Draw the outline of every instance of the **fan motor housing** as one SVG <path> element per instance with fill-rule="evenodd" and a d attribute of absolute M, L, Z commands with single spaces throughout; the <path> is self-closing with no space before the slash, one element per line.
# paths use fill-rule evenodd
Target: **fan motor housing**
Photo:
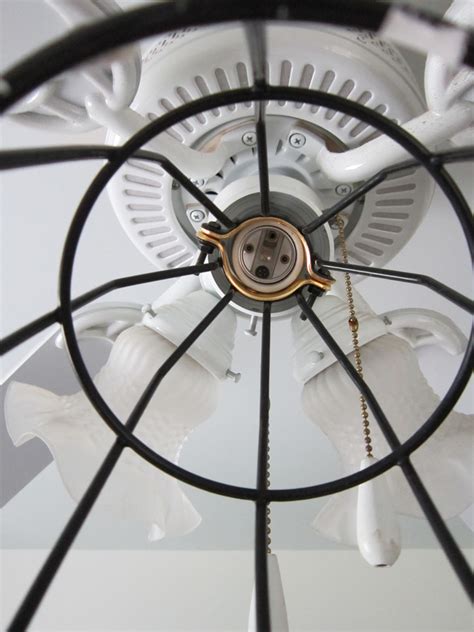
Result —
<path fill-rule="evenodd" d="M 396 48 L 363 31 L 292 25 L 267 25 L 267 71 L 269 84 L 313 89 L 333 93 L 360 103 L 401 124 L 422 113 L 426 108 L 412 73 Z M 242 27 L 226 26 L 221 28 L 189 29 L 162 36 L 145 55 L 141 84 L 132 107 L 150 120 L 198 98 L 227 90 L 248 87 L 252 82 L 251 64 Z M 167 269 L 192 264 L 198 247 L 195 235 L 201 224 L 213 218 L 157 165 L 131 158 L 110 183 L 108 190 L 116 213 L 127 234 L 144 255 L 159 268 Z M 273 180 L 279 177 L 294 181 L 285 190 L 291 214 L 291 195 L 298 207 L 298 195 L 291 191 L 301 185 L 313 190 L 319 201 L 312 210 L 316 213 L 335 202 L 353 186 L 329 181 L 318 167 L 317 153 L 323 145 L 339 152 L 361 145 L 378 133 L 373 128 L 345 114 L 314 105 L 283 101 L 271 101 L 266 107 L 270 188 Z M 350 260 L 358 264 L 382 266 L 401 250 L 418 226 L 430 202 L 433 189 L 429 176 L 421 169 L 412 168 L 393 175 L 365 196 L 359 204 L 346 210 L 346 237 Z M 238 185 L 243 200 L 250 192 L 244 185 L 258 174 L 253 102 L 223 106 L 191 117 L 167 131 L 177 140 L 194 148 L 207 150 L 216 140 L 229 142 L 235 150 L 219 172 L 196 184 L 225 212 L 228 197 L 236 204 L 235 196 L 226 195 L 229 189 Z M 337 232 L 327 228 L 318 238 L 324 244 L 324 257 L 338 251 Z M 122 142 L 115 135 L 109 134 L 108 142 Z"/>

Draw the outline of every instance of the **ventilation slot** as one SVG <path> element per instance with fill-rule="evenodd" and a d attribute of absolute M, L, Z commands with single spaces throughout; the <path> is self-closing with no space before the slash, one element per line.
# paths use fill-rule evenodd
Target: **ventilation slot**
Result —
<path fill-rule="evenodd" d="M 161 196 L 162 197 L 160 193 L 155 193 L 147 191 L 133 190 L 129 189 L 125 189 L 123 192 L 124 195 L 131 197 L 148 198 L 157 199 L 161 199 Z"/>
<path fill-rule="evenodd" d="M 156 254 L 157 258 L 164 259 L 170 257 L 175 254 L 182 252 L 184 248 L 180 245 L 176 245 L 178 246 L 171 247 Z"/>
<path fill-rule="evenodd" d="M 142 236 L 148 236 L 167 233 L 171 231 L 171 227 L 159 227 L 155 228 L 151 228 L 142 230 L 140 230 L 138 234 Z"/>
<path fill-rule="evenodd" d="M 376 256 L 381 256 L 383 255 L 383 251 L 379 249 L 364 243 L 363 243 L 358 242 L 353 245 L 359 249 Z"/>
<path fill-rule="evenodd" d="M 219 87 L 221 91 L 226 91 L 231 90 L 231 86 L 229 82 L 228 78 L 225 72 L 222 68 L 217 68 L 215 71 L 215 76 Z M 227 110 L 233 111 L 237 108 L 235 104 L 231 104 L 227 106 Z"/>
<path fill-rule="evenodd" d="M 393 194 L 404 192 L 412 191 L 416 189 L 416 183 L 408 183 L 406 184 L 396 185 L 388 187 L 380 187 L 375 190 L 376 195 Z"/>
<path fill-rule="evenodd" d="M 372 97 L 372 93 L 368 91 L 364 91 L 356 101 L 358 104 L 365 105 L 369 102 Z M 343 115 L 340 120 L 338 124 L 339 127 L 342 128 L 346 127 L 353 118 L 351 115 Z"/>
<path fill-rule="evenodd" d="M 236 63 L 236 71 L 237 75 L 238 83 L 241 88 L 248 88 L 250 84 L 249 81 L 249 77 L 247 67 L 243 62 Z M 249 108 L 253 105 L 249 102 L 245 102 L 244 105 L 245 107 Z"/>
<path fill-rule="evenodd" d="M 161 169 L 153 164 L 152 162 L 146 161 L 143 162 L 136 159 L 131 159 L 126 160 L 128 165 L 142 171 L 148 172 L 160 176 L 164 176 L 165 172 Z"/>
<path fill-rule="evenodd" d="M 130 182 L 137 184 L 154 188 L 161 188 L 162 185 L 161 182 L 138 176 L 131 175 L 127 173 L 124 177 L 124 180 Z"/>
<path fill-rule="evenodd" d="M 280 74 L 279 85 L 284 86 L 289 86 L 291 78 L 292 70 L 292 65 L 290 61 L 284 60 L 281 65 Z M 279 106 L 283 106 L 288 102 L 284 101 L 278 101 Z"/>
<path fill-rule="evenodd" d="M 386 245 L 393 245 L 394 241 L 393 239 L 387 237 L 383 237 L 376 235 L 368 233 L 364 233 L 360 236 L 362 237 L 369 240 Z"/>
<path fill-rule="evenodd" d="M 371 265 L 371 261 L 362 256 L 362 255 L 354 253 L 353 251 L 348 251 L 348 254 L 351 259 L 357 262 L 367 266 Z"/>
<path fill-rule="evenodd" d="M 177 237 L 172 235 L 167 237 L 166 237 L 152 241 L 146 243 L 147 248 L 153 248 L 177 241 Z M 178 247 L 181 248 L 183 247 Z"/>
<path fill-rule="evenodd" d="M 169 112 L 174 110 L 174 107 L 171 102 L 167 99 L 160 99 L 159 101 L 159 105 L 166 111 L 164 112 Z M 192 132 L 193 128 L 189 121 L 185 120 L 180 123 L 181 126 L 188 132 Z"/>
<path fill-rule="evenodd" d="M 350 131 L 350 135 L 353 139 L 363 133 L 369 126 L 368 124 L 360 121 L 360 122 L 356 124 L 354 128 Z M 388 107 L 382 104 L 376 107 L 374 111 L 380 114 L 384 114 L 387 111 Z"/>
<path fill-rule="evenodd" d="M 374 206 L 381 207 L 404 206 L 409 206 L 413 205 L 414 201 L 413 199 L 408 198 L 406 199 L 400 199 L 378 200 Z"/>
<path fill-rule="evenodd" d="M 131 211 L 154 211 L 154 212 L 163 210 L 163 207 L 161 205 L 143 204 L 129 204 L 125 207 Z"/>
<path fill-rule="evenodd" d="M 354 82 L 351 80 L 346 80 L 341 87 L 337 94 L 337 95 L 341 97 L 346 98 L 350 95 L 353 90 L 355 86 Z M 325 119 L 329 120 L 333 119 L 337 112 L 336 110 L 327 110 L 325 114 Z"/>
<path fill-rule="evenodd" d="M 300 88 L 308 89 L 310 87 L 315 71 L 314 66 L 310 64 L 306 64 L 302 70 L 301 77 L 299 83 Z M 295 103 L 295 108 L 300 109 L 303 107 L 304 103 Z"/>
<path fill-rule="evenodd" d="M 378 230 L 385 232 L 398 233 L 402 231 L 402 227 L 389 224 L 372 223 L 368 225 L 368 227 L 373 229 Z"/>
<path fill-rule="evenodd" d="M 196 76 L 194 79 L 196 86 L 202 97 L 209 96 L 211 93 L 210 89 L 205 79 L 201 76 Z M 212 114 L 217 118 L 220 114 L 219 109 L 215 109 L 210 110 Z"/>
<path fill-rule="evenodd" d="M 411 214 L 407 213 L 387 212 L 376 212 L 372 214 L 373 219 L 374 218 L 384 218 L 398 220 L 405 220 L 409 218 Z"/>
<path fill-rule="evenodd" d="M 186 253 L 178 257 L 171 260 L 171 261 L 167 262 L 167 268 L 175 268 L 182 264 L 186 263 L 187 262 L 191 262 L 192 258 L 190 254 L 186 252 Z"/>
<path fill-rule="evenodd" d="M 406 178 L 406 177 L 414 175 L 416 173 L 417 169 L 416 167 L 410 167 L 396 173 L 392 174 L 386 177 L 386 181 L 391 181 Z"/>
<path fill-rule="evenodd" d="M 165 218 L 161 216 L 151 216 L 147 217 L 136 217 L 131 219 L 131 222 L 135 224 L 141 224 L 159 222 L 165 221 Z"/>
<path fill-rule="evenodd" d="M 329 91 L 333 83 L 335 78 L 335 73 L 331 70 L 325 71 L 325 73 L 319 86 L 318 90 L 325 92 Z M 311 108 L 311 112 L 314 113 L 318 112 L 321 106 L 313 105 Z"/>
<path fill-rule="evenodd" d="M 176 87 L 176 93 L 184 105 L 185 104 L 190 102 L 194 100 L 193 99 L 192 95 L 183 87 Z M 201 125 L 206 123 L 206 117 L 201 113 L 195 114 L 195 117 Z"/>
<path fill-rule="evenodd" d="M 282 140 L 280 139 L 277 144 L 275 152 L 275 155 L 277 155 L 282 151 L 284 144 Z"/>

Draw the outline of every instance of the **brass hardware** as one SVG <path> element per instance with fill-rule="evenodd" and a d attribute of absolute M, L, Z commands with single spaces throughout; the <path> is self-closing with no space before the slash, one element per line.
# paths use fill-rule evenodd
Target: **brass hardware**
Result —
<path fill-rule="evenodd" d="M 354 353 L 355 365 L 358 373 L 363 379 L 363 372 L 358 334 L 359 324 L 355 311 L 351 277 L 349 273 L 345 272 L 344 275 L 349 314 L 348 324 L 351 331 Z M 362 394 L 359 397 L 365 446 L 365 450 L 368 457 L 373 457 L 373 452 L 367 403 Z M 348 264 L 348 254 L 344 231 L 344 221 L 339 214 L 336 218 L 338 233 L 341 244 L 342 257 L 343 263 Z"/>
<path fill-rule="evenodd" d="M 321 276 L 313 271 L 313 257 L 304 236 L 292 225 L 283 219 L 272 216 L 266 217 L 262 216 L 249 219 L 227 232 L 222 234 L 201 226 L 197 233 L 197 238 L 218 248 L 222 258 L 224 272 L 231 285 L 248 298 L 260 301 L 275 301 L 287 298 L 304 286 L 311 285 L 328 292 L 335 280 Z M 258 285 L 249 278 L 243 279 L 245 275 L 236 271 L 236 257 L 233 252 L 229 253 L 227 242 L 233 238 L 247 233 L 250 228 L 266 228 L 273 227 L 282 231 L 295 247 L 295 266 L 293 271 L 287 275 L 290 280 L 287 285 L 284 280 L 278 282 L 276 291 L 269 283 L 265 288 L 256 289 Z M 246 244 L 242 244 L 243 249 Z"/>

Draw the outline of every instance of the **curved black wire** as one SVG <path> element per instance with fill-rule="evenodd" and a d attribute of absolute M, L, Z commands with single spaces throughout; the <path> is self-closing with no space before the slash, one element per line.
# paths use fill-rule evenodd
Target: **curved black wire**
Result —
<path fill-rule="evenodd" d="M 381 129 L 397 140 L 401 138 L 404 146 L 426 165 L 430 159 L 430 154 L 401 128 L 364 107 L 336 96 L 292 88 L 266 87 L 264 94 L 256 96 L 251 90 L 239 90 L 204 98 L 196 102 L 189 103 L 151 123 L 122 146 L 120 160 L 124 161 L 139 148 L 139 144 L 145 143 L 154 135 L 161 133 L 164 129 L 197 112 L 233 102 L 245 102 L 255 98 L 274 98 L 287 100 L 304 101 L 318 105 L 322 105 L 357 116 L 372 125 Z M 62 297 L 65 312 L 68 312 L 69 291 L 73 262 L 80 234 L 94 203 L 102 189 L 119 167 L 119 158 L 103 168 L 85 196 L 78 210 L 65 246 L 65 256 L 61 275 Z M 172 464 L 163 460 L 124 428 L 114 416 L 101 398 L 88 374 L 75 342 L 71 323 L 70 330 L 69 349 L 82 385 L 96 409 L 112 429 L 128 442 L 128 445 L 148 461 L 162 468 L 166 464 L 166 473 L 170 472 Z M 469 214 L 465 200 L 457 189 L 454 194 L 456 211 L 470 245 Z M 186 482 L 199 486 L 203 484 L 203 479 L 190 474 L 174 466 L 173 475 Z M 352 479 L 340 479 L 333 491 L 345 489 L 343 485 L 357 481 L 354 474 Z M 435 178 L 445 190 L 452 184 L 443 182 L 444 175 L 435 171 Z M 232 495 L 236 492 L 221 484 L 219 493 L 228 493 Z M 450 402 L 452 406 L 460 391 L 453 389 Z M 464 374 L 458 374 L 456 384 L 458 388 L 464 381 Z M 434 431 L 438 419 L 434 416 L 430 421 L 430 428 Z M 381 468 L 379 474 L 387 462 L 380 461 L 377 465 Z M 212 491 L 217 488 L 207 483 L 205 488 Z M 241 491 L 248 499 L 250 490 L 246 489 Z M 375 475 L 375 469 L 366 471 Z M 319 494 L 323 490 L 319 487 Z"/>
<path fill-rule="evenodd" d="M 308 90 L 267 86 L 264 93 L 257 96 L 250 90 L 238 90 L 220 93 L 187 104 L 161 117 L 148 125 L 117 150 L 109 164 L 102 168 L 87 191 L 78 209 L 65 245 L 62 274 L 64 310 L 69 320 L 71 300 L 67 290 L 79 237 L 94 203 L 102 190 L 113 175 L 128 158 L 138 153 L 140 146 L 169 127 L 188 117 L 207 109 L 261 98 L 306 102 L 338 110 L 356 117 L 390 136 L 399 142 L 425 166 L 431 159 L 431 154 L 401 128 L 382 116 L 361 105 L 334 95 Z M 365 470 L 336 480 L 317 485 L 294 489 L 268 490 L 272 501 L 283 501 L 298 500 L 335 493 L 361 483 L 387 470 L 418 447 L 435 431 L 459 397 L 469 378 L 469 365 L 472 347 L 470 347 L 448 393 L 428 420 L 401 448 Z M 198 476 L 162 458 L 127 430 L 107 406 L 95 388 L 80 355 L 71 319 L 68 347 L 83 388 L 98 412 L 111 429 L 145 460 L 182 481 L 214 493 L 255 501 L 256 489 L 231 486 Z M 472 233 L 468 206 L 457 188 L 453 193 L 453 205 L 469 244 L 472 250 Z M 434 178 L 444 190 L 453 185 L 442 173 L 435 172 Z"/>

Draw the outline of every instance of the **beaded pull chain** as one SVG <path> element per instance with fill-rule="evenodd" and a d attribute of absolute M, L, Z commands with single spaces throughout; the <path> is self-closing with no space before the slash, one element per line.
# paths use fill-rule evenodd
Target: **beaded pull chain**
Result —
<path fill-rule="evenodd" d="M 358 320 L 356 316 L 351 278 L 349 272 L 344 273 L 345 284 L 349 313 L 348 323 L 351 333 L 354 352 L 355 364 L 356 369 L 360 377 L 363 378 L 363 372 L 358 334 L 359 324 Z M 372 457 L 372 443 L 367 403 L 363 395 L 359 396 L 365 446 L 365 450 L 368 457 Z M 348 254 L 344 228 L 344 221 L 339 214 L 336 218 L 339 238 L 341 246 L 342 258 L 343 263 L 348 264 Z"/>
<path fill-rule="evenodd" d="M 267 545 L 267 553 L 269 556 L 272 552 L 271 547 L 271 510 L 270 505 L 267 505 L 266 510 L 266 523 Z M 268 444 L 268 448 L 266 466 L 266 482 L 267 490 L 270 486 L 270 459 L 269 442 Z"/>

